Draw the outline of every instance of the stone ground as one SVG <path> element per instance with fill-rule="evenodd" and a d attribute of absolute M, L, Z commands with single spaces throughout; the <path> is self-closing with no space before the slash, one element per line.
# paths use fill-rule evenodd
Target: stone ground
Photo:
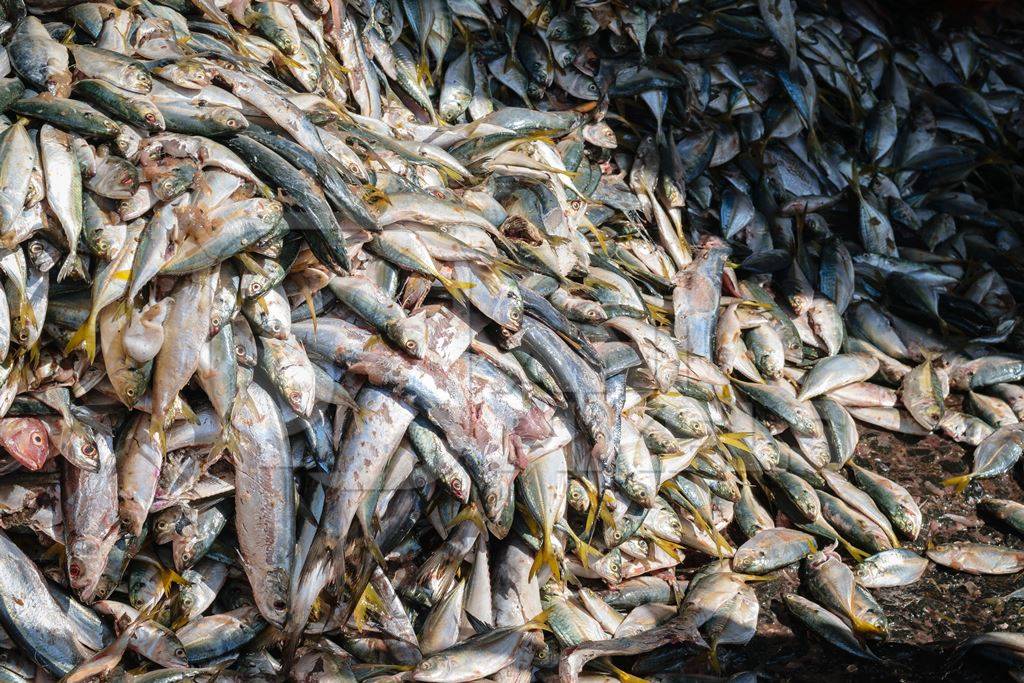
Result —
<path fill-rule="evenodd" d="M 779 596 L 797 590 L 799 583 L 797 567 L 787 568 L 778 580 L 756 586 L 762 604 L 757 636 L 745 647 L 723 647 L 719 654 L 724 676 L 745 671 L 756 671 L 764 681 L 959 681 L 1008 681 L 1005 668 L 971 656 L 957 657 L 956 646 L 971 635 L 997 630 L 1024 631 L 1024 600 L 1003 601 L 1003 597 L 1024 586 L 1024 575 L 996 576 L 970 576 L 932 564 L 919 582 L 907 587 L 872 590 L 874 596 L 884 608 L 891 628 L 888 640 L 871 644 L 871 649 L 885 661 L 880 664 L 863 661 L 822 642 L 789 615 Z M 1018 469 L 1000 478 L 972 483 L 962 495 L 941 486 L 942 480 L 970 469 L 970 455 L 956 444 L 940 436 L 910 437 L 863 429 L 855 461 L 902 484 L 916 497 L 925 518 L 920 539 L 906 546 L 923 555 L 928 545 L 954 541 L 971 541 L 1024 547 L 1024 540 L 981 522 L 974 507 L 983 496 L 1024 500 L 1024 493 Z M 681 670 L 678 677 L 661 670 L 662 680 L 699 680 L 711 673 L 704 655 L 688 657 L 680 653 Z"/>
<path fill-rule="evenodd" d="M 771 680 L 816 681 L 981 681 L 1006 680 L 1005 669 L 972 657 L 956 658 L 955 646 L 969 636 L 993 630 L 1024 631 L 1024 600 L 1005 601 L 1000 598 L 1024 586 L 1023 576 L 972 576 L 932 565 L 920 581 L 908 587 L 872 590 L 874 595 L 884 608 L 890 624 L 889 640 L 871 647 L 886 663 L 863 662 L 819 641 L 789 616 L 778 596 L 795 589 L 798 582 L 795 568 L 790 568 L 782 580 L 760 586 L 762 616 L 758 633 L 747 647 L 720 653 L 725 673 L 754 669 Z M 956 444 L 940 436 L 911 437 L 864 430 L 855 461 L 902 484 L 916 497 L 925 520 L 919 540 L 907 546 L 923 555 L 928 545 L 954 541 L 971 541 L 1024 547 L 1024 540 L 983 523 L 975 513 L 975 505 L 983 496 L 1024 500 L 1019 471 L 994 479 L 972 483 L 962 495 L 940 485 L 941 480 L 968 471 L 971 457 Z"/>

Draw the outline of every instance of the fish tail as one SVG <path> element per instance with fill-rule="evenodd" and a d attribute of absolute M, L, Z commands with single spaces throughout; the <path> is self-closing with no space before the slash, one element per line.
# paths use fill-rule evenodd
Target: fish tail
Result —
<path fill-rule="evenodd" d="M 459 303 L 464 304 L 466 300 L 465 291 L 474 287 L 475 283 L 466 282 L 453 280 L 442 275 L 438 274 L 437 279 L 453 298 Z"/>
<path fill-rule="evenodd" d="M 592 554 L 600 556 L 601 553 L 592 546 L 583 540 L 569 527 L 563 527 L 572 539 L 577 548 L 577 555 L 584 568 L 589 568 L 589 556 Z"/>
<path fill-rule="evenodd" d="M 85 351 L 91 363 L 94 359 L 96 354 L 96 330 L 97 318 L 95 312 L 91 312 L 86 320 L 74 333 L 65 348 L 65 354 L 69 354 L 80 346 L 84 345 Z"/>
<path fill-rule="evenodd" d="M 385 559 L 383 553 L 375 540 L 371 537 L 367 535 L 364 535 L 363 540 L 367 550 L 380 567 L 385 565 Z"/>
<path fill-rule="evenodd" d="M 429 87 L 433 87 L 433 78 L 430 71 L 428 57 L 426 51 L 422 50 L 416 70 L 417 75 L 421 83 L 425 83 Z"/>
<path fill-rule="evenodd" d="M 173 405 L 176 405 L 178 410 L 183 418 L 191 424 L 198 424 L 199 419 L 193 410 L 179 395 Z"/>
<path fill-rule="evenodd" d="M 159 447 L 162 453 L 166 453 L 166 422 L 163 416 L 159 417 L 153 416 L 150 423 L 149 430 L 150 435 L 153 440 Z"/>
<path fill-rule="evenodd" d="M 885 633 L 882 629 L 876 625 L 871 623 L 856 616 L 851 616 L 850 621 L 855 631 L 865 634 L 879 635 Z"/>
<path fill-rule="evenodd" d="M 952 477 L 942 481 L 942 485 L 955 487 L 956 493 L 962 493 L 966 488 L 974 476 L 972 473 L 968 473 L 968 474 Z"/>
<path fill-rule="evenodd" d="M 708 653 L 708 659 L 712 670 L 716 675 L 720 675 L 722 671 L 721 665 L 717 653 L 717 641 L 712 643 Z"/>
<path fill-rule="evenodd" d="M 550 631 L 548 624 L 549 610 L 543 610 L 518 628 L 525 631 L 532 630 Z"/>
<path fill-rule="evenodd" d="M 542 533 L 543 540 L 541 548 L 535 557 L 530 570 L 529 578 L 531 579 L 536 576 L 542 566 L 546 563 L 551 570 L 552 574 L 556 581 L 561 582 L 561 575 L 559 562 L 551 544 L 550 529 L 545 529 Z"/>
<path fill-rule="evenodd" d="M 286 619 L 284 633 L 285 637 L 284 660 L 291 662 L 310 617 L 313 606 L 318 596 L 335 572 L 333 566 L 333 556 L 325 533 L 317 532 L 301 567 L 296 569 L 292 599 Z"/>
<path fill-rule="evenodd" d="M 384 606 L 383 601 L 372 585 L 368 583 L 357 601 L 352 614 L 354 620 L 357 627 L 362 630 L 365 627 L 367 614 L 371 612 L 381 612 Z"/>
<path fill-rule="evenodd" d="M 84 265 L 76 250 L 69 253 L 57 275 L 57 281 L 61 282 L 70 275 L 85 275 Z"/>
<path fill-rule="evenodd" d="M 603 658 L 602 663 L 612 671 L 612 672 L 621 683 L 648 683 L 647 680 L 633 675 L 617 667 L 611 663 L 610 658 Z"/>
<path fill-rule="evenodd" d="M 474 502 L 466 505 L 459 512 L 445 527 L 449 530 L 453 528 L 464 521 L 472 521 L 482 533 L 486 533 L 486 521 L 478 505 Z"/>
<path fill-rule="evenodd" d="M 226 450 L 231 458 L 236 463 L 241 453 L 241 445 L 236 431 L 230 424 L 226 424 L 211 446 L 210 454 L 210 458 L 214 459 Z"/>
<path fill-rule="evenodd" d="M 871 555 L 870 554 L 854 546 L 844 539 L 840 538 L 838 540 L 850 556 L 859 563 Z"/>
<path fill-rule="evenodd" d="M 31 326 L 35 326 L 38 322 L 36 318 L 35 313 L 27 296 L 28 295 L 22 297 L 19 307 L 19 316 Z"/>
<path fill-rule="evenodd" d="M 681 546 L 656 536 L 655 535 L 652 539 L 656 546 L 665 552 L 675 561 L 680 562 L 683 560 L 683 555 L 679 552 Z"/>
<path fill-rule="evenodd" d="M 165 591 L 169 591 L 172 584 L 177 584 L 181 586 L 188 586 L 190 582 L 173 569 L 165 568 L 163 570 L 162 580 Z"/>

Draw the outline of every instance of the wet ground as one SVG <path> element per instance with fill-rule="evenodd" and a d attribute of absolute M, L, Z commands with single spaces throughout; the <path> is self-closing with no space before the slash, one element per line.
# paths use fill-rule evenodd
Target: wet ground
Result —
<path fill-rule="evenodd" d="M 778 596 L 796 590 L 799 582 L 795 568 L 790 568 L 780 580 L 759 586 L 762 613 L 757 635 L 746 648 L 728 648 L 719 653 L 725 674 L 754 670 L 770 681 L 990 681 L 1007 680 L 1005 667 L 989 664 L 977 657 L 956 657 L 956 646 L 969 636 L 993 630 L 1024 631 L 1024 600 L 1005 601 L 1001 598 L 1024 586 L 1024 575 L 995 577 L 973 576 L 948 570 L 933 564 L 920 581 L 910 587 L 877 589 L 871 591 L 884 608 L 889 621 L 890 638 L 870 647 L 885 663 L 877 664 L 857 659 L 819 641 L 788 615 Z M 970 541 L 1024 547 L 1024 540 L 1004 533 L 979 519 L 974 506 L 982 497 L 996 497 L 1024 501 L 1024 491 L 1017 473 L 971 484 L 962 495 L 941 486 L 942 479 L 968 471 L 970 460 L 960 446 L 934 434 L 924 439 L 864 430 L 855 461 L 904 485 L 920 504 L 925 521 L 919 540 L 906 546 L 923 554 L 929 542 Z"/>

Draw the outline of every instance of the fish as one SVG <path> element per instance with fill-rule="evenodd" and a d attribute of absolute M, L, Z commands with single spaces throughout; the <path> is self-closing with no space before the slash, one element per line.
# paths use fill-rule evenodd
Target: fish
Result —
<path fill-rule="evenodd" d="M 854 572 L 858 584 L 866 588 L 872 588 L 893 587 L 910 585 L 919 580 L 927 570 L 929 565 L 927 559 L 921 557 L 912 551 L 904 548 L 898 548 L 878 553 L 867 558 L 858 565 Z"/>
<path fill-rule="evenodd" d="M 1022 63 L 1017 17 L 1000 6 L 997 21 L 967 22 L 935 7 L 924 32 L 913 9 L 846 2 L 835 12 L 814 1 L 553 5 L 527 0 L 498 5 L 436 0 L 101 3 L 32 0 L 7 7 L 0 52 L 0 517 L 8 583 L 0 588 L 0 616 L 12 675 L 95 676 L 162 680 L 211 677 L 529 681 L 543 668 L 567 682 L 661 676 L 667 656 L 706 647 L 713 672 L 758 632 L 763 579 L 781 569 L 795 582 L 781 598 L 793 616 L 838 650 L 878 663 L 861 636 L 884 637 L 890 620 L 871 590 L 900 586 L 912 593 L 932 562 L 971 574 L 1016 571 L 1020 552 L 1009 545 L 945 544 L 914 552 L 935 493 L 906 468 L 889 467 L 869 432 L 883 430 L 919 439 L 914 457 L 934 463 L 955 440 L 974 464 L 945 482 L 963 491 L 976 479 L 1006 477 L 1020 460 L 1024 391 L 1018 194 Z M 1019 535 L 1019 504 L 985 497 L 979 519 Z M 1016 663 L 1016 641 L 980 635 L 964 647 Z"/>
<path fill-rule="evenodd" d="M 938 564 L 963 572 L 976 575 L 989 575 L 1010 574 L 1018 572 L 1024 564 L 1024 553 L 1016 549 L 979 543 L 959 542 L 939 545 L 929 549 L 926 553 L 929 559 Z"/>

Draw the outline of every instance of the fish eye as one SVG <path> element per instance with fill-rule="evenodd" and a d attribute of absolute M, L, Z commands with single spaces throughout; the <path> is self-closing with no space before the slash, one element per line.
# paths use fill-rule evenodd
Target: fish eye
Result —
<path fill-rule="evenodd" d="M 272 606 L 275 611 L 282 612 L 286 610 L 288 606 L 287 602 L 280 597 L 273 602 Z"/>
<path fill-rule="evenodd" d="M 83 454 L 87 456 L 92 456 L 96 454 L 96 449 L 94 445 L 90 444 L 86 444 L 81 449 Z"/>
<path fill-rule="evenodd" d="M 33 433 L 31 438 L 33 443 L 36 445 L 42 445 L 44 442 L 42 435 L 38 433 Z"/>
<path fill-rule="evenodd" d="M 418 345 L 417 344 L 414 340 L 410 340 L 405 343 L 405 347 L 410 351 L 414 351 L 416 350 Z"/>
<path fill-rule="evenodd" d="M 134 397 L 136 393 L 135 389 L 130 387 L 125 390 L 126 395 L 130 397 Z"/>
<path fill-rule="evenodd" d="M 69 575 L 72 579 L 76 579 L 81 575 L 82 571 L 80 564 L 77 562 L 71 562 L 68 567 L 68 571 Z"/>

